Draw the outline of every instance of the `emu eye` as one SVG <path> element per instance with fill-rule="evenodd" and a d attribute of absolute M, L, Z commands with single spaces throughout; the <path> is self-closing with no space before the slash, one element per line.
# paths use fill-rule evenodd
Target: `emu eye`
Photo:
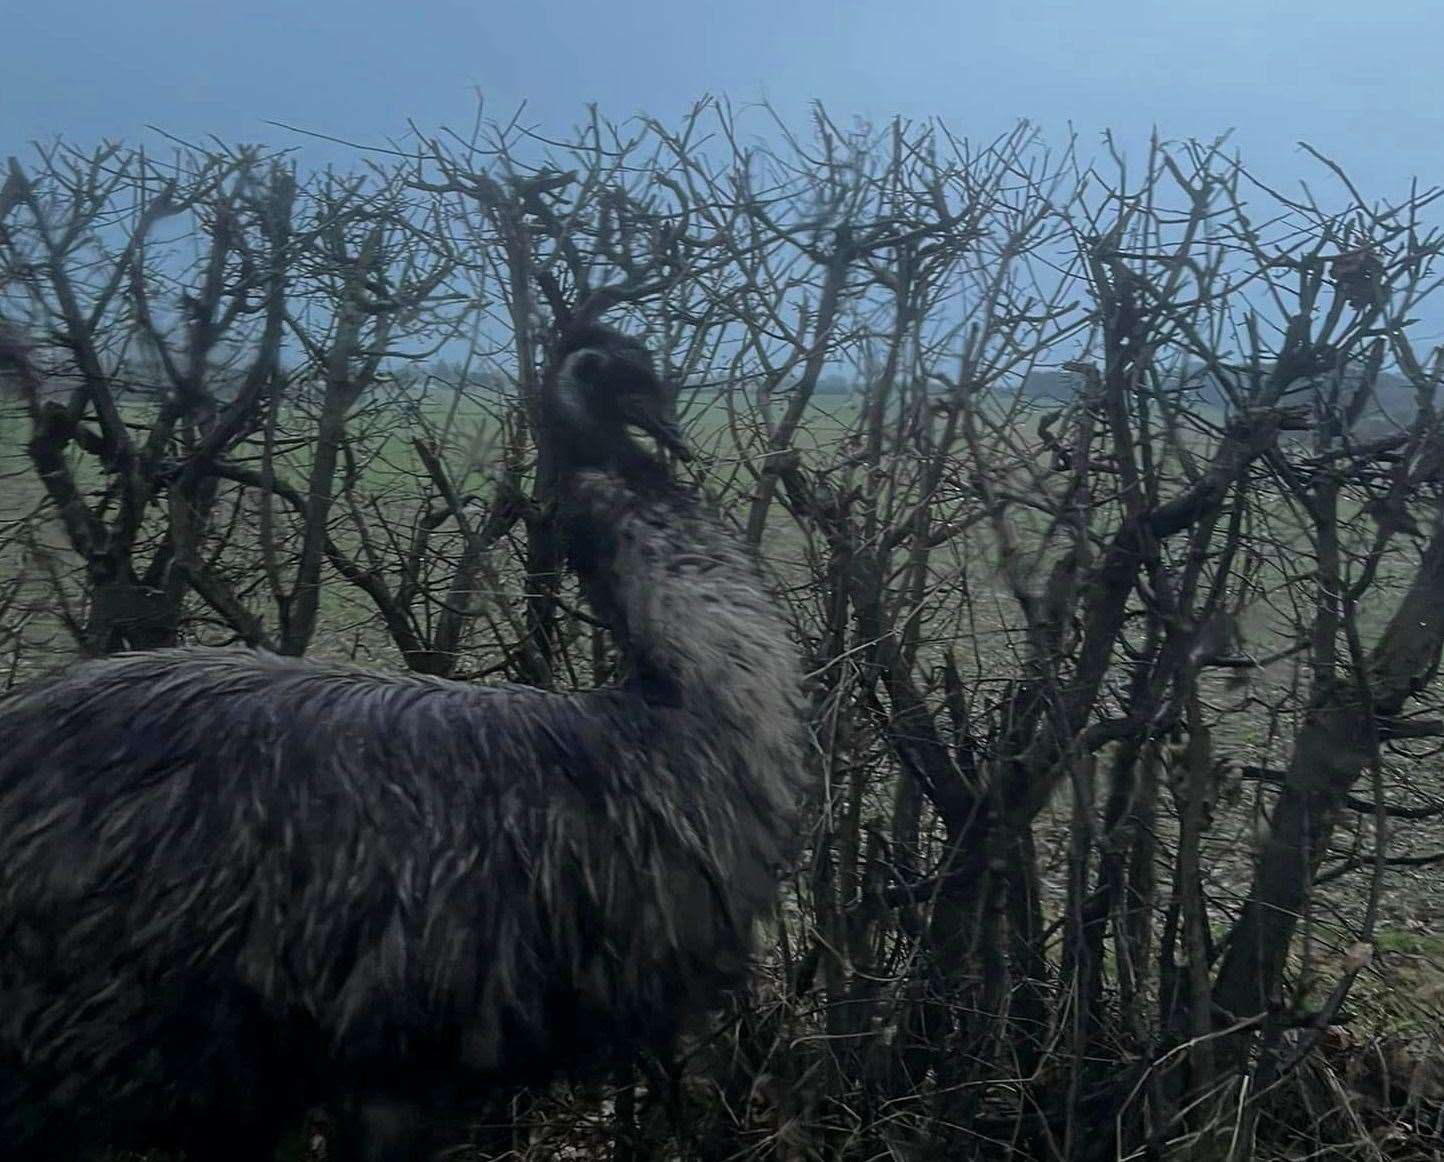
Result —
<path fill-rule="evenodd" d="M 605 369 L 610 361 L 609 357 L 603 352 L 593 349 L 585 349 L 576 353 L 572 358 L 572 365 L 573 373 L 579 377 L 594 378 L 600 375 Z"/>

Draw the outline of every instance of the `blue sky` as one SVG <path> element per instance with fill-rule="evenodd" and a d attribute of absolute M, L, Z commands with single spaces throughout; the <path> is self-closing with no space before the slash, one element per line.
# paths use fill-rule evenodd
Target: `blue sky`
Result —
<path fill-rule="evenodd" d="M 147 124 L 181 135 L 299 145 L 315 160 L 345 161 L 345 151 L 296 138 L 264 124 L 268 118 L 351 139 L 378 142 L 404 131 L 408 117 L 427 129 L 470 122 L 478 89 L 499 116 L 525 97 L 534 123 L 554 131 L 570 126 L 590 99 L 615 118 L 644 110 L 670 119 L 702 93 L 726 94 L 738 102 L 765 97 L 795 119 L 818 97 L 841 116 L 940 115 L 962 136 L 988 137 L 1029 116 L 1060 140 L 1071 120 L 1091 146 L 1105 126 L 1137 144 L 1155 123 L 1169 136 L 1210 136 L 1233 127 L 1247 160 L 1273 181 L 1320 176 L 1295 149 L 1306 138 L 1343 162 L 1370 194 L 1399 194 L 1412 174 L 1429 184 L 1444 181 L 1444 0 L 1222 0 L 1204 5 L 1174 0 L 1017 0 L 1013 2 L 754 0 L 708 3 L 451 0 L 307 0 L 303 3 L 146 0 L 0 0 L 0 153 L 24 152 L 28 140 L 60 134 L 84 144 L 106 137 L 155 142 Z"/>

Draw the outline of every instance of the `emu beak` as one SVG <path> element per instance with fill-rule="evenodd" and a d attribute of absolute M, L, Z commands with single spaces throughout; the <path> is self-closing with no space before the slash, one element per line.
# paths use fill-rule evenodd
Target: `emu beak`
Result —
<path fill-rule="evenodd" d="M 675 420 L 659 417 L 646 424 L 645 429 L 658 440 L 659 444 L 683 461 L 691 461 L 695 456 L 688 445 L 682 432 Z"/>

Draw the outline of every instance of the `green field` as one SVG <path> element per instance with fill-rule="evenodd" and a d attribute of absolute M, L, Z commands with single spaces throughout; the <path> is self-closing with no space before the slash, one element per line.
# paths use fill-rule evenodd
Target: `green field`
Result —
<path fill-rule="evenodd" d="M 353 425 L 353 487 L 337 501 L 335 539 L 347 553 L 360 553 L 357 518 L 373 532 L 384 522 L 409 535 L 427 506 L 426 474 L 412 440 L 438 444 L 458 493 L 486 497 L 497 454 L 495 421 L 482 405 L 464 398 L 457 403 L 430 401 L 401 410 L 362 408 Z M 0 659 L 11 682 L 51 667 L 76 653 L 58 604 L 84 598 L 62 528 L 42 504 L 43 492 L 23 451 L 28 424 L 13 405 L 0 412 L 0 529 L 0 602 L 7 602 L 0 624 Z M 997 566 L 998 547 L 985 522 L 978 522 L 935 555 L 936 590 L 913 613 L 922 619 L 920 669 L 929 670 L 949 654 L 958 660 L 976 706 L 986 707 L 1020 671 L 1023 643 L 1017 606 Z M 1297 657 L 1281 660 L 1239 689 L 1224 675 L 1205 679 L 1203 691 L 1214 713 L 1215 749 L 1240 761 L 1279 766 L 1286 762 L 1293 724 L 1268 713 L 1269 703 L 1297 704 Z M 1255 577 L 1260 599 L 1247 606 L 1243 620 L 1250 650 L 1275 654 L 1302 632 L 1292 606 L 1310 587 L 1291 567 L 1305 557 L 1309 537 L 1286 503 L 1255 497 L 1270 551 Z M 398 667 L 401 657 L 367 597 L 328 568 L 323 579 L 320 621 L 312 652 Z M 733 428 L 736 414 L 718 400 L 692 406 L 686 418 L 710 490 L 742 521 L 752 477 L 738 471 L 738 435 L 752 456 L 760 452 L 754 433 Z M 1429 878 L 1395 880 L 1385 900 L 1381 946 L 1395 940 L 1419 976 L 1417 996 L 1435 996 L 1441 968 L 1438 943 L 1418 943 L 1413 916 L 1438 914 Z M 1266 804 L 1264 788 L 1244 787 L 1209 838 L 1211 880 L 1224 895 L 1245 889 L 1254 832 Z M 816 619 L 812 571 L 820 541 L 775 507 L 762 550 L 778 578 L 798 587 L 796 606 L 805 623 Z M 496 659 L 493 623 L 509 608 L 514 616 L 526 589 L 517 554 L 505 543 L 494 552 L 494 574 L 502 589 L 483 601 L 465 668 L 483 670 Z M 816 469 L 831 466 L 858 421 L 858 404 L 850 398 L 822 397 L 807 413 L 797 444 Z M 1359 624 L 1366 645 L 1378 632 L 1412 573 L 1413 550 L 1404 545 L 1386 564 L 1360 609 Z M 1056 872 L 1066 862 L 1071 796 L 1065 792 L 1040 822 L 1040 853 L 1055 906 L 1063 889 Z M 277 473 L 301 488 L 311 464 L 311 447 L 300 440 L 276 455 Z M 1024 546 L 1036 543 L 1046 524 L 1036 510 L 1014 506 L 1014 534 Z M 1438 766 L 1432 758 L 1396 772 L 1437 793 L 1442 789 Z M 258 549 L 241 535 L 222 557 L 259 571 Z M 104 483 L 93 461 L 82 461 L 76 472 L 80 487 L 93 490 Z M 1355 914 L 1356 904 L 1344 888 L 1324 894 L 1341 914 Z M 442 566 L 457 544 L 442 531 L 432 545 Z M 1408 850 L 1427 840 L 1427 827 L 1400 830 Z M 253 611 L 271 616 L 264 586 L 252 601 Z M 386 551 L 403 558 L 407 544 L 393 533 Z M 140 428 L 149 419 L 144 408 L 133 405 L 128 418 Z M 1352 542 L 1364 545 L 1371 527 L 1364 520 Z M 967 569 L 967 605 L 956 573 Z M 1358 517 L 1356 504 L 1342 514 L 1348 522 Z M 1020 444 L 1031 436 L 1031 425 L 1020 429 Z"/>

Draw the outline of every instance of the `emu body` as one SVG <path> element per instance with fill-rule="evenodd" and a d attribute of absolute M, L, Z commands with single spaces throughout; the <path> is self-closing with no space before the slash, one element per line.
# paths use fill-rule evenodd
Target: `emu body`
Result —
<path fill-rule="evenodd" d="M 592 602 L 623 642 L 628 676 L 619 686 L 564 695 L 515 686 L 483 687 L 229 650 L 173 650 L 94 661 L 0 699 L 0 1136 L 15 1157 L 54 1157 L 92 1145 L 176 1145 L 206 1157 L 259 1157 L 306 1105 L 371 1094 L 389 1103 L 432 1103 L 604 1062 L 641 1045 L 662 1045 L 744 973 L 753 922 L 770 902 L 795 841 L 802 772 L 800 681 L 793 648 L 750 556 L 681 489 L 656 479 L 644 489 L 615 472 L 574 471 L 564 492 L 568 548 Z M 405 1146 L 371 1147 L 370 1157 L 412 1157 Z"/>

